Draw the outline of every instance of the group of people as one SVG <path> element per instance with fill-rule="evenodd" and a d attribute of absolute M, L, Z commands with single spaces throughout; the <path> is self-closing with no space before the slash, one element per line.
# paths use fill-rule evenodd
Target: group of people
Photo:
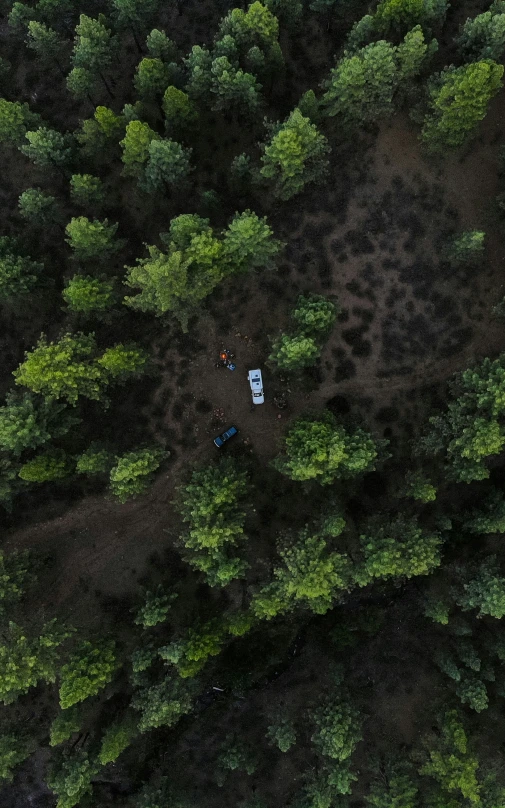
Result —
<path fill-rule="evenodd" d="M 219 355 L 219 361 L 216 363 L 216 367 L 225 367 L 232 371 L 236 369 L 236 366 L 232 360 L 235 358 L 235 355 L 228 350 L 223 348 Z"/>

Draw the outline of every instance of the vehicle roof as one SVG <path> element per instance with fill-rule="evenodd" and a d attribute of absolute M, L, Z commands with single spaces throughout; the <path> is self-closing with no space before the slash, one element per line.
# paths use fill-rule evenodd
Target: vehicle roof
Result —
<path fill-rule="evenodd" d="M 250 370 L 248 376 L 250 383 L 251 389 L 254 391 L 260 391 L 262 388 L 262 379 L 261 372 L 258 368 L 258 370 Z"/>

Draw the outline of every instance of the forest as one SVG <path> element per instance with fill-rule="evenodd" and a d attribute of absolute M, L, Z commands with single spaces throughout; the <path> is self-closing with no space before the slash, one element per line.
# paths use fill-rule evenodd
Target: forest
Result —
<path fill-rule="evenodd" d="M 0 0 L 0 737 L 0 808 L 433 808 L 505 808 L 505 551 L 500 550 L 505 527 L 505 0 Z M 262 370 L 265 403 L 255 404 L 247 378 L 254 367 Z M 239 432 L 219 448 L 213 441 L 233 425 Z"/>

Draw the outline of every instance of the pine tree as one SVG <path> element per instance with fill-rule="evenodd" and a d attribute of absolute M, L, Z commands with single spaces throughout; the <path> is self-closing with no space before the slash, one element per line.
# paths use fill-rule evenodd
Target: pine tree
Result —
<path fill-rule="evenodd" d="M 112 679 L 117 666 L 114 642 L 104 642 L 94 645 L 88 641 L 81 643 L 71 656 L 69 661 L 61 668 L 60 675 L 59 699 L 61 708 L 65 710 L 82 701 L 100 692 Z"/>
<path fill-rule="evenodd" d="M 146 491 L 154 473 L 168 453 L 158 448 L 146 448 L 127 453 L 117 459 L 116 465 L 110 471 L 110 489 L 113 495 L 117 497 L 123 504 L 130 498 L 140 495 Z"/>
<path fill-rule="evenodd" d="M 43 269 L 43 265 L 20 253 L 18 243 L 7 237 L 0 237 L 0 299 L 4 302 L 30 292 L 38 281 Z"/>
<path fill-rule="evenodd" d="M 461 147 L 474 132 L 479 123 L 485 116 L 490 101 L 502 86 L 503 67 L 490 60 L 483 60 L 476 63 L 468 64 L 458 68 L 451 66 L 432 78 L 428 87 L 428 109 L 421 134 L 421 140 L 431 152 L 444 152 L 449 149 Z"/>
<path fill-rule="evenodd" d="M 35 225 L 47 225 L 52 223 L 56 220 L 58 213 L 58 207 L 56 198 L 49 194 L 44 193 L 40 188 L 28 188 L 20 195 L 18 204 L 20 215 L 25 219 Z"/>
<path fill-rule="evenodd" d="M 111 280 L 96 278 L 92 276 L 86 276 L 76 275 L 68 280 L 62 293 L 62 297 L 70 310 L 77 313 L 86 315 L 105 312 L 111 309 L 115 300 L 114 284 Z"/>
<path fill-rule="evenodd" d="M 60 170 L 67 166 L 72 157 L 72 137 L 69 135 L 64 135 L 57 131 L 46 127 L 41 127 L 34 131 L 27 131 L 25 136 L 28 144 L 20 146 L 20 151 L 30 159 L 38 166 L 43 168 L 50 167 L 54 167 Z"/>
<path fill-rule="evenodd" d="M 76 259 L 84 261 L 96 260 L 104 261 L 124 246 L 124 240 L 114 238 L 118 228 L 118 223 L 109 224 L 107 219 L 100 221 L 95 219 L 91 220 L 83 216 L 72 218 L 65 230 L 67 236 L 66 241 L 70 246 Z"/>
<path fill-rule="evenodd" d="M 373 469 L 379 454 L 380 444 L 376 444 L 369 434 L 358 428 L 352 432 L 347 431 L 343 426 L 339 425 L 334 417 L 328 412 L 316 418 L 302 417 L 293 422 L 284 438 L 284 453 L 273 460 L 273 466 L 291 479 L 299 481 L 316 480 L 323 484 L 327 484 L 338 478 L 350 478 Z"/>
<path fill-rule="evenodd" d="M 54 63 L 58 68 L 62 76 L 64 72 L 61 62 L 61 54 L 64 53 L 64 41 L 56 31 L 44 24 L 35 20 L 32 20 L 28 22 L 26 43 L 30 49 L 34 51 L 42 65 Z"/>
<path fill-rule="evenodd" d="M 109 29 L 105 24 L 106 18 L 101 14 L 98 19 L 91 18 L 82 13 L 75 29 L 76 34 L 72 59 L 74 68 L 87 70 L 92 76 L 96 75 L 101 78 L 108 93 L 112 96 L 112 92 L 104 74 L 111 66 L 114 56 L 116 44 L 115 39 Z"/>
<path fill-rule="evenodd" d="M 325 172 L 328 164 L 326 158 L 330 149 L 326 139 L 309 119 L 304 117 L 299 109 L 295 109 L 284 123 L 275 125 L 271 130 L 271 140 L 262 147 L 264 152 L 262 158 L 263 166 L 260 172 L 261 176 L 272 182 L 274 195 L 282 200 L 287 200 L 301 191 L 307 184 L 320 181 Z"/>
<path fill-rule="evenodd" d="M 30 110 L 28 104 L 15 101 L 16 102 L 12 102 L 0 97 L 0 143 L 6 143 L 7 145 L 18 146 L 22 146 L 27 131 L 35 129 L 40 123 L 40 116 Z"/>
<path fill-rule="evenodd" d="M 144 171 L 139 183 L 140 187 L 150 193 L 162 190 L 178 189 L 183 186 L 192 168 L 190 161 L 192 150 L 185 148 L 180 144 L 171 140 L 152 140 L 149 146 L 149 154 Z"/>

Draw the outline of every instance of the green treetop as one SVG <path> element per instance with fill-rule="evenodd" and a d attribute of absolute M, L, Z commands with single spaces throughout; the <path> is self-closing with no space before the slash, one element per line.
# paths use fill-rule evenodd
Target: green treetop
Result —
<path fill-rule="evenodd" d="M 23 143 L 27 131 L 35 129 L 40 123 L 40 116 L 32 112 L 26 103 L 8 101 L 4 98 L 0 98 L 0 143 L 5 143 L 8 145 L 19 146 Z"/>
<path fill-rule="evenodd" d="M 18 475 L 23 481 L 34 483 L 41 483 L 50 482 L 63 479 L 69 476 L 71 469 L 70 461 L 62 450 L 50 450 L 37 455 L 23 464 L 19 470 Z"/>
<path fill-rule="evenodd" d="M 248 209 L 240 213 L 236 213 L 224 233 L 223 244 L 224 249 L 223 254 L 224 261 L 231 266 L 233 272 L 244 272 L 259 268 L 271 268 L 275 259 L 284 245 L 273 238 L 273 232 L 267 221 L 266 217 L 260 218 L 252 211 Z"/>
<path fill-rule="evenodd" d="M 31 639 L 21 627 L 11 622 L 3 634 L 0 646 L 0 700 L 5 704 L 10 704 L 40 682 L 51 683 L 55 681 L 59 652 L 59 648 L 70 633 L 57 625 L 56 621 L 51 621 L 44 626 L 39 636 Z"/>
<path fill-rule="evenodd" d="M 472 511 L 464 521 L 464 527 L 473 533 L 482 534 L 501 533 L 505 533 L 505 499 L 501 490 L 494 489 L 479 508 Z"/>
<path fill-rule="evenodd" d="M 435 595 L 428 595 L 424 605 L 424 615 L 432 621 L 441 625 L 447 625 L 449 622 L 449 616 L 451 605 L 445 598 L 436 597 Z"/>
<path fill-rule="evenodd" d="M 65 750 L 58 757 L 53 758 L 53 762 L 49 769 L 47 780 L 47 784 L 55 794 L 57 798 L 56 808 L 73 808 L 83 799 L 92 793 L 92 779 L 97 775 L 100 768 L 96 761 L 89 759 L 87 751 L 83 748 L 69 751 Z"/>
<path fill-rule="evenodd" d="M 209 277 L 208 270 L 205 274 L 208 286 L 203 289 L 201 283 L 194 285 L 190 282 L 188 270 L 191 265 L 190 259 L 184 257 L 182 252 L 176 251 L 166 254 L 154 246 L 148 247 L 149 258 L 139 259 L 137 266 L 128 268 L 126 282 L 128 286 L 142 290 L 134 296 L 127 296 L 124 300 L 124 304 L 143 311 L 153 311 L 159 316 L 168 312 L 174 312 L 180 319 L 185 330 L 187 330 L 187 307 L 192 305 L 196 295 L 197 301 L 210 293 L 220 278 L 216 273 L 214 280 Z"/>
<path fill-rule="evenodd" d="M 96 219 L 91 220 L 83 216 L 71 219 L 65 230 L 67 236 L 66 240 L 73 251 L 74 257 L 79 260 L 95 260 L 104 261 L 124 246 L 124 240 L 114 238 L 118 228 L 118 223 L 109 224 L 107 219 L 100 221 Z"/>
<path fill-rule="evenodd" d="M 244 62 L 246 67 L 256 74 L 281 68 L 284 59 L 278 41 L 279 27 L 278 20 L 268 6 L 254 1 L 245 12 L 239 8 L 232 9 L 221 21 L 215 45 L 214 52 L 215 57 L 225 56 L 233 63 Z M 289 7 L 291 21 L 297 8 L 291 3 Z"/>
<path fill-rule="evenodd" d="M 485 243 L 485 233 L 482 231 L 472 230 L 464 232 L 452 239 L 447 248 L 446 252 L 448 260 L 456 266 L 475 263 L 482 259 Z"/>
<path fill-rule="evenodd" d="M 49 402 L 28 392 L 12 391 L 7 394 L 4 406 L 0 407 L 0 450 L 15 455 L 19 455 L 27 449 L 35 449 L 47 443 L 52 439 L 61 437 L 67 433 L 71 427 L 79 423 L 79 419 L 71 416 L 66 412 L 66 407 L 53 401 Z"/>
<path fill-rule="evenodd" d="M 177 595 L 174 593 L 167 593 L 160 584 L 154 591 L 149 590 L 145 592 L 144 601 L 137 613 L 134 621 L 137 625 L 141 625 L 144 629 L 155 626 L 167 619 L 172 604 Z"/>
<path fill-rule="evenodd" d="M 62 297 L 70 310 L 76 313 L 83 314 L 101 313 L 110 310 L 114 303 L 115 298 L 114 285 L 112 281 L 105 279 L 101 280 L 92 276 L 84 276 L 76 275 L 67 281 L 66 285 L 62 293 Z"/>
<path fill-rule="evenodd" d="M 388 761 L 385 766 L 381 766 L 378 776 L 371 782 L 369 791 L 365 798 L 366 804 L 372 808 L 417 808 L 419 791 L 412 765 L 407 762 Z"/>
<path fill-rule="evenodd" d="M 231 460 L 225 459 L 216 466 L 209 466 L 193 472 L 189 484 L 181 489 L 179 506 L 183 519 L 188 525 L 188 531 L 181 536 L 191 564 L 202 571 L 211 585 L 224 585 L 244 572 L 244 563 L 238 558 L 231 556 L 229 549 L 245 539 L 244 528 L 246 516 L 243 504 L 247 496 L 248 488 L 247 475 Z"/>
<path fill-rule="evenodd" d="M 246 473 L 240 470 L 232 460 L 225 459 L 215 466 L 209 466 L 193 472 L 190 483 L 182 488 L 179 505 L 183 521 L 189 523 L 189 531 L 184 540 L 186 547 L 197 550 L 209 550 L 216 549 L 227 543 L 236 544 L 243 536 L 243 527 L 246 515 L 241 506 L 247 495 L 248 482 Z"/>
<path fill-rule="evenodd" d="M 131 27 L 136 31 L 142 31 L 146 30 L 150 22 L 159 10 L 160 4 L 160 0 L 113 0 L 112 4 L 118 21 L 119 25 L 123 27 Z"/>
<path fill-rule="evenodd" d="M 82 715 L 79 707 L 75 706 L 64 711 L 60 711 L 56 717 L 52 722 L 50 728 L 50 746 L 56 746 L 69 739 L 72 735 L 80 730 L 82 723 Z"/>
<path fill-rule="evenodd" d="M 137 732 L 137 720 L 135 716 L 127 714 L 122 720 L 116 721 L 110 725 L 104 733 L 98 758 L 99 763 L 103 766 L 116 761 L 120 755 L 132 742 Z"/>
<path fill-rule="evenodd" d="M 114 642 L 103 642 L 96 646 L 85 640 L 71 656 L 69 662 L 62 667 L 60 673 L 60 680 L 59 699 L 61 708 L 66 709 L 86 699 L 99 693 L 112 679 L 117 666 Z"/>
<path fill-rule="evenodd" d="M 456 687 L 456 693 L 463 704 L 468 704 L 468 706 L 476 712 L 481 712 L 489 707 L 489 698 L 486 686 L 479 676 L 465 672 Z"/>
<path fill-rule="evenodd" d="M 461 796 L 471 804 L 479 803 L 479 786 L 476 773 L 479 766 L 478 760 L 468 749 L 468 743 L 466 734 L 456 712 L 452 711 L 445 714 L 441 723 L 441 732 L 437 735 L 432 735 L 424 739 L 425 753 L 425 760 L 420 769 L 420 774 L 429 776 L 439 783 L 446 797 L 445 804 L 449 801 L 452 795 L 456 794 Z"/>
<path fill-rule="evenodd" d="M 293 371 L 314 365 L 320 354 L 320 348 L 317 343 L 312 337 L 301 334 L 290 335 L 288 334 L 281 334 L 273 340 L 271 348 L 271 353 L 267 359 L 280 370 Z"/>
<path fill-rule="evenodd" d="M 140 731 L 144 732 L 160 726 L 174 726 L 182 716 L 191 712 L 195 693 L 195 687 L 192 680 L 182 679 L 178 676 L 167 676 L 159 683 L 139 691 L 132 701 L 132 706 L 141 713 L 138 726 Z"/>
<path fill-rule="evenodd" d="M 20 214 L 23 218 L 32 223 L 39 226 L 53 223 L 58 215 L 58 205 L 55 197 L 49 194 L 44 193 L 40 188 L 28 188 L 19 196 L 18 205 Z"/>
<path fill-rule="evenodd" d="M 500 61 L 505 49 L 505 6 L 493 3 L 490 9 L 472 18 L 468 18 L 462 27 L 457 41 L 464 55 L 473 59 L 491 59 L 495 61 Z"/>
<path fill-rule="evenodd" d="M 73 68 L 67 77 L 66 82 L 68 90 L 74 98 L 81 101 L 87 98 L 93 106 L 94 104 L 93 100 L 90 94 L 96 90 L 96 79 L 95 75 L 85 68 Z"/>
<path fill-rule="evenodd" d="M 163 97 L 162 106 L 165 117 L 165 125 L 168 132 L 178 132 L 183 131 L 195 123 L 198 118 L 198 113 L 194 103 L 185 92 L 171 85 L 165 88 Z"/>
<path fill-rule="evenodd" d="M 116 465 L 110 470 L 110 492 L 123 503 L 129 499 L 145 492 L 152 478 L 153 473 L 157 470 L 167 454 L 164 450 L 157 448 L 146 448 L 135 451 L 129 452 L 118 458 Z"/>
<path fill-rule="evenodd" d="M 210 91 L 212 80 L 211 72 L 212 60 L 212 56 L 205 46 L 194 45 L 186 58 L 183 60 L 189 77 L 186 87 L 187 92 L 190 98 L 194 100 L 205 99 Z"/>
<path fill-rule="evenodd" d="M 38 166 L 43 168 L 48 167 L 55 167 L 60 169 L 68 164 L 72 155 L 72 139 L 70 135 L 64 135 L 57 131 L 46 127 L 41 127 L 34 131 L 27 131 L 25 137 L 28 143 L 20 146 L 20 151 L 30 159 Z"/>
<path fill-rule="evenodd" d="M 280 544 L 279 554 L 282 560 L 282 566 L 274 567 L 274 581 L 261 589 L 252 601 L 251 607 L 256 617 L 269 619 L 277 614 L 297 606 L 307 607 L 316 613 L 323 614 L 330 609 L 337 594 L 348 588 L 351 581 L 351 567 L 348 557 L 340 553 L 332 551 L 323 537 L 315 532 L 305 529 L 294 539 L 288 540 L 284 539 Z"/>
<path fill-rule="evenodd" d="M 139 176 L 143 169 L 149 157 L 149 147 L 152 141 L 161 138 L 147 124 L 137 120 L 133 120 L 127 125 L 124 139 L 120 143 L 123 150 L 122 160 L 124 164 L 124 174 L 131 176 Z"/>
<path fill-rule="evenodd" d="M 29 48 L 34 51 L 42 65 L 55 62 L 61 72 L 63 72 L 60 61 L 62 52 L 64 54 L 64 41 L 60 35 L 54 30 L 43 23 L 32 19 L 28 24 L 26 43 Z"/>
<path fill-rule="evenodd" d="M 268 727 L 267 736 L 271 742 L 276 745 L 281 752 L 287 752 L 296 743 L 296 732 L 294 724 L 286 715 L 279 713 L 273 717 L 272 723 Z"/>
<path fill-rule="evenodd" d="M 359 711 L 349 701 L 339 698 L 329 697 L 322 705 L 311 713 L 311 718 L 317 727 L 311 739 L 315 746 L 321 754 L 338 761 L 343 762 L 351 756 L 358 743 L 362 740 L 361 723 Z"/>
<path fill-rule="evenodd" d="M 92 475 L 109 474 L 111 468 L 114 464 L 114 458 L 109 451 L 104 448 L 98 443 L 93 442 L 76 460 L 76 473 L 81 474 Z"/>
<path fill-rule="evenodd" d="M 66 334 L 56 343 L 48 343 L 45 336 L 41 337 L 35 349 L 25 355 L 25 360 L 14 373 L 16 384 L 26 387 L 32 391 L 41 394 L 48 399 L 65 399 L 71 404 L 75 404 L 80 394 L 97 401 L 101 396 L 101 371 L 91 361 L 96 348 L 93 335 L 75 334 Z"/>
<path fill-rule="evenodd" d="M 24 34 L 29 21 L 37 16 L 36 10 L 17 0 L 14 1 L 8 16 L 9 28 L 17 34 Z"/>
<path fill-rule="evenodd" d="M 422 25 L 425 29 L 440 25 L 443 21 L 449 4 L 448 0 L 381 0 L 376 10 L 374 19 L 377 30 L 382 34 L 386 35 L 395 32 L 403 35 L 417 25 Z"/>
<path fill-rule="evenodd" d="M 213 620 L 200 625 L 194 626 L 189 630 L 186 639 L 172 642 L 167 646 L 159 649 L 159 655 L 166 661 L 176 665 L 179 675 L 183 678 L 193 677 L 203 668 L 209 657 L 219 655 L 226 639 L 226 629 L 220 620 Z"/>
<path fill-rule="evenodd" d="M 266 6 L 257 1 L 250 4 L 246 12 L 239 8 L 232 9 L 221 21 L 219 31 L 219 40 L 226 35 L 230 35 L 241 45 L 249 47 L 255 45 L 266 46 L 271 45 L 278 39 L 279 27 L 277 19 Z"/>
<path fill-rule="evenodd" d="M 99 177 L 94 176 L 90 174 L 73 174 L 70 179 L 70 192 L 71 198 L 74 203 L 84 208 L 90 209 L 95 211 L 100 208 L 104 201 L 104 193 L 103 184 Z"/>
<path fill-rule="evenodd" d="M 302 296 L 298 298 L 296 306 L 291 315 L 297 326 L 297 332 L 291 335 L 282 333 L 272 341 L 272 352 L 269 357 L 269 362 L 278 368 L 289 372 L 313 365 L 319 356 L 322 348 L 323 341 L 328 335 L 334 323 L 338 310 L 337 306 L 325 297 L 318 295 Z"/>
<path fill-rule="evenodd" d="M 101 357 L 97 359 L 97 363 L 103 370 L 107 380 L 120 383 L 125 381 L 130 378 L 140 376 L 146 369 L 149 360 L 148 353 L 134 343 L 117 343 L 104 351 Z"/>
<path fill-rule="evenodd" d="M 77 139 L 80 144 L 84 154 L 87 156 L 96 156 L 112 144 L 117 144 L 125 132 L 126 122 L 123 116 L 118 116 L 108 108 L 103 106 L 98 106 L 95 111 L 93 118 L 87 119 L 82 122 L 82 132 L 77 133 Z"/>
<path fill-rule="evenodd" d="M 29 756 L 31 752 L 30 747 L 25 738 L 16 732 L 12 732 L 0 734 L 0 781 L 12 781 L 14 777 L 14 769 Z"/>
<path fill-rule="evenodd" d="M 106 87 L 110 91 L 103 73 L 111 66 L 115 49 L 115 39 L 108 27 L 104 24 L 105 18 L 102 14 L 98 19 L 93 19 L 85 15 L 81 14 L 75 30 L 76 34 L 72 59 L 74 68 L 84 69 L 101 77 Z"/>
<path fill-rule="evenodd" d="M 295 308 L 291 313 L 291 317 L 295 320 L 299 328 L 304 334 L 321 335 L 326 335 L 332 328 L 335 321 L 336 317 L 340 310 L 336 304 L 322 295 L 311 294 L 306 296 L 302 295 L 298 298 Z"/>
<path fill-rule="evenodd" d="M 286 200 L 297 194 L 308 184 L 320 180 L 327 167 L 327 155 L 330 149 L 326 139 L 309 119 L 304 117 L 299 110 L 295 109 L 283 124 L 277 124 L 273 127 L 270 141 L 263 146 L 261 176 L 272 182 L 274 195 L 282 200 Z"/>
<path fill-rule="evenodd" d="M 298 108 L 304 118 L 308 118 L 312 123 L 317 125 L 319 122 L 321 117 L 320 112 L 320 103 L 313 90 L 307 90 L 301 97 L 298 103 Z"/>
<path fill-rule="evenodd" d="M 0 301 L 5 301 L 27 293 L 35 286 L 43 269 L 43 265 L 20 253 L 17 242 L 7 237 L 0 237 Z"/>
<path fill-rule="evenodd" d="M 162 95 L 170 82 L 171 72 L 170 68 L 161 59 L 144 57 L 137 66 L 134 81 L 134 86 L 139 96 L 145 100 L 153 100 L 158 96 Z"/>
<path fill-rule="evenodd" d="M 212 107 L 213 110 L 222 111 L 235 110 L 240 113 L 247 114 L 257 114 L 261 104 L 261 98 L 260 94 L 261 86 L 257 81 L 254 75 L 232 65 L 226 56 L 221 56 L 213 60 L 211 70 L 211 91 L 215 97 Z"/>
<path fill-rule="evenodd" d="M 501 576 L 499 565 L 495 556 L 491 556 L 481 563 L 476 573 L 468 582 L 463 584 L 463 588 L 457 599 L 457 603 L 465 610 L 478 609 L 477 617 L 482 617 L 486 615 L 499 619 L 505 616 L 505 577 Z"/>
<path fill-rule="evenodd" d="M 177 57 L 177 47 L 173 41 L 167 36 L 165 32 L 154 28 L 147 37 L 146 42 L 146 46 L 149 53 L 152 58 L 159 59 L 166 63 L 174 62 Z"/>
<path fill-rule="evenodd" d="M 344 52 L 343 56 L 332 71 L 329 79 L 322 83 L 326 91 L 321 100 L 321 109 L 330 117 L 336 116 L 341 126 L 349 133 L 361 125 L 374 122 L 393 112 L 393 100 L 398 91 L 409 87 L 413 79 L 420 71 L 426 58 L 433 52 L 435 46 L 426 44 L 422 28 L 418 26 L 406 34 L 402 42 L 397 47 L 384 40 L 373 43 L 362 48 Z"/>
<path fill-rule="evenodd" d="M 476 63 L 467 64 L 457 68 L 451 66 L 433 77 L 428 88 L 428 109 L 421 134 L 421 140 L 431 152 L 443 152 L 448 149 L 461 147 L 474 132 L 479 123 L 485 116 L 490 101 L 502 86 L 503 67 L 490 60 L 483 60 Z"/>
<path fill-rule="evenodd" d="M 397 89 L 401 98 L 402 97 L 401 90 L 413 90 L 412 96 L 415 92 L 416 88 L 413 81 L 419 74 L 428 60 L 433 56 L 437 49 L 438 45 L 436 40 L 432 40 L 428 45 L 425 41 L 425 37 L 420 26 L 417 26 L 406 34 L 403 40 L 398 46 L 395 54 L 397 66 Z"/>
<path fill-rule="evenodd" d="M 173 188 L 182 187 L 192 169 L 191 162 L 191 150 L 174 141 L 166 139 L 162 140 L 152 140 L 149 146 L 148 157 L 143 175 L 140 180 L 140 187 L 150 193 L 162 190 L 169 190 Z"/>
<path fill-rule="evenodd" d="M 505 443 L 505 432 L 502 422 L 505 411 L 505 355 L 500 355 L 496 360 L 486 358 L 479 364 L 455 376 L 452 386 L 451 398 L 445 412 L 429 419 L 431 429 L 420 441 L 419 449 L 426 454 L 444 456 L 448 466 L 448 473 L 451 478 L 466 482 L 485 479 L 490 475 L 484 462 L 488 456 L 500 453 Z"/>
<path fill-rule="evenodd" d="M 25 586 L 34 580 L 35 576 L 30 572 L 30 557 L 27 551 L 5 553 L 0 550 L 0 615 L 4 615 L 7 608 L 10 608 L 22 599 Z"/>
<path fill-rule="evenodd" d="M 416 520 L 400 515 L 386 525 L 373 527 L 367 534 L 360 537 L 364 561 L 355 571 L 355 578 L 360 586 L 366 585 L 376 578 L 401 577 L 409 578 L 415 576 L 428 574 L 442 562 L 440 552 L 442 541 L 441 537 L 436 531 L 426 531 L 419 527 Z"/>
<path fill-rule="evenodd" d="M 437 495 L 437 490 L 428 477 L 422 471 L 408 471 L 405 475 L 404 483 L 401 489 L 401 495 L 425 503 L 431 502 L 435 500 Z"/>
<path fill-rule="evenodd" d="M 219 786 L 223 785 L 229 771 L 243 771 L 250 775 L 254 773 L 258 764 L 258 757 L 256 749 L 250 744 L 232 734 L 227 736 L 218 756 L 217 765 L 216 781 Z"/>
<path fill-rule="evenodd" d="M 231 35 L 227 34 L 221 39 L 216 42 L 213 49 L 213 58 L 226 57 L 231 64 L 237 65 L 239 57 L 239 51 L 238 46 L 235 40 Z"/>
<path fill-rule="evenodd" d="M 353 55 L 344 56 L 332 70 L 330 79 L 325 84 L 326 91 L 322 99 L 322 105 L 326 115 L 338 117 L 339 122 L 349 128 L 361 124 L 372 122 L 381 117 L 392 112 L 392 102 L 396 84 L 397 67 L 395 60 L 395 47 L 385 41 L 380 41 L 367 46 Z"/>
<path fill-rule="evenodd" d="M 299 481 L 316 480 L 323 484 L 327 484 L 338 478 L 347 479 L 374 469 L 379 447 L 373 440 L 370 435 L 359 428 L 351 432 L 340 425 L 331 413 L 327 412 L 317 417 L 301 417 L 290 426 L 284 438 L 284 454 L 277 457 L 273 462 L 275 468 L 293 480 Z"/>

